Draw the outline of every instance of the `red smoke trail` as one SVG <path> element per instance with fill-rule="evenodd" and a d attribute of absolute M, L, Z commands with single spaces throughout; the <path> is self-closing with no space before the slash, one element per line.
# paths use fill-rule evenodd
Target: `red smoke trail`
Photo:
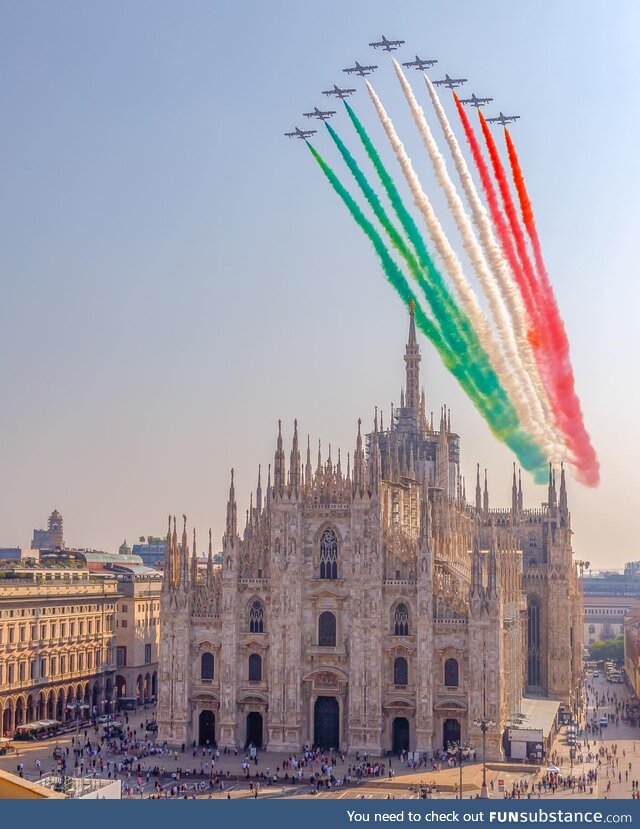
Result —
<path fill-rule="evenodd" d="M 541 341 L 537 323 L 538 314 L 535 300 L 525 279 L 521 265 L 513 245 L 512 238 L 500 208 L 490 174 L 484 159 L 478 141 L 465 111 L 454 91 L 453 96 L 464 131 L 475 163 L 478 170 L 489 208 L 490 214 L 505 256 L 508 262 L 523 299 L 530 323 L 528 338 L 532 347 L 536 350 L 540 347 Z"/>
<path fill-rule="evenodd" d="M 535 302 L 537 303 L 537 280 L 527 249 L 525 239 L 519 224 L 516 209 L 511 194 L 505 170 L 500 159 L 496 145 L 487 123 L 481 111 L 477 110 L 482 130 L 500 192 L 507 217 L 521 264 L 524 277 Z"/>
<path fill-rule="evenodd" d="M 524 225 L 532 245 L 541 287 L 542 310 L 547 320 L 554 351 L 553 357 L 555 381 L 565 417 L 569 420 L 572 438 L 571 446 L 576 456 L 576 464 L 585 483 L 595 486 L 599 479 L 599 466 L 595 452 L 585 427 L 579 399 L 575 391 L 575 382 L 570 359 L 568 339 L 553 290 L 544 263 L 531 202 L 529 198 L 516 150 L 508 130 L 504 128 L 508 153 L 513 179 L 518 196 Z"/>

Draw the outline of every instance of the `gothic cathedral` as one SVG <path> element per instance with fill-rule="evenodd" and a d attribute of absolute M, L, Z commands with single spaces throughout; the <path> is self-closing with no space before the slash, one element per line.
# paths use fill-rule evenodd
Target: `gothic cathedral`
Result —
<path fill-rule="evenodd" d="M 161 605 L 160 686 L 158 708 L 159 737 L 174 745 L 197 743 L 296 751 L 306 744 L 374 754 L 404 749 L 430 753 L 456 741 L 481 743 L 480 717 L 494 721 L 487 734 L 487 757 L 502 758 L 505 730 L 519 717 L 523 695 L 545 696 L 574 706 L 581 666 L 581 600 L 572 549 L 564 469 L 557 493 L 555 473 L 550 470 L 547 501 L 538 509 L 524 509 L 520 482 L 514 468 L 511 508 L 491 509 L 486 477 L 482 488 L 478 469 L 474 504 L 468 502 L 459 469 L 459 436 L 451 431 L 450 414 L 442 409 L 437 429 L 427 417 L 419 383 L 420 354 L 412 315 L 406 352 L 406 388 L 386 430 L 376 411 L 372 432 L 363 436 L 359 420 L 353 461 L 319 457 L 313 466 L 309 444 L 303 464 L 296 423 L 287 467 L 280 426 L 273 468 L 263 493 L 260 477 L 244 530 L 240 535 L 232 471 L 221 564 L 214 564 L 210 541 L 207 567 L 198 568 L 194 538 L 190 555 L 185 521 L 181 541 L 170 519 Z"/>

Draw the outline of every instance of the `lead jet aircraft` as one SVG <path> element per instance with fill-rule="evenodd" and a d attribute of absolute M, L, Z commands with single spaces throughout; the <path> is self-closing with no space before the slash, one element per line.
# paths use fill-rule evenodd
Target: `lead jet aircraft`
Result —
<path fill-rule="evenodd" d="M 365 66 L 360 65 L 358 61 L 356 61 L 355 66 L 343 69 L 344 72 L 350 74 L 355 73 L 363 77 L 371 73 L 379 67 L 375 65 Z"/>
<path fill-rule="evenodd" d="M 478 108 L 494 100 L 493 98 L 487 97 L 482 98 L 475 95 L 475 93 L 472 93 L 471 97 L 466 99 L 460 99 L 460 103 L 464 105 L 470 104 L 472 106 Z"/>
<path fill-rule="evenodd" d="M 319 119 L 323 121 L 327 120 L 335 114 L 336 114 L 336 111 L 322 111 L 316 106 L 312 112 L 303 113 L 304 117 L 310 118 L 314 117 Z"/>
<path fill-rule="evenodd" d="M 499 116 L 494 117 L 486 119 L 488 123 L 498 123 L 504 126 L 509 123 L 516 122 L 514 121 L 520 119 L 520 115 L 513 115 L 505 116 L 501 110 Z"/>
<path fill-rule="evenodd" d="M 430 67 L 434 65 L 438 62 L 436 59 L 421 59 L 416 54 L 415 60 L 403 63 L 402 65 L 408 68 L 415 68 L 420 71 L 424 71 L 425 67 Z"/>
<path fill-rule="evenodd" d="M 324 91 L 321 93 L 328 96 L 334 95 L 341 99 L 343 99 L 356 92 L 356 89 L 343 89 L 334 84 L 333 89 Z"/>
<path fill-rule="evenodd" d="M 381 41 L 371 42 L 368 44 L 374 48 L 381 48 L 386 51 L 390 52 L 398 48 L 406 42 L 403 40 L 390 40 L 386 38 L 383 34 L 381 37 Z"/>
<path fill-rule="evenodd" d="M 293 132 L 288 132 L 284 133 L 285 136 L 290 137 L 295 137 L 306 140 L 309 137 L 317 132 L 316 130 L 302 130 L 297 126 Z"/>
<path fill-rule="evenodd" d="M 433 83 L 434 85 L 439 86 L 443 85 L 449 87 L 447 88 L 453 89 L 467 82 L 468 79 L 464 78 L 451 78 L 447 73 L 444 79 L 438 80 L 434 80 Z"/>

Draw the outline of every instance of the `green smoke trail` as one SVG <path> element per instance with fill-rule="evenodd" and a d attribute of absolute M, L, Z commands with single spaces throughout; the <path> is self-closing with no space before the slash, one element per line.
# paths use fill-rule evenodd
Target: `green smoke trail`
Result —
<path fill-rule="evenodd" d="M 390 176 L 382 164 L 376 150 L 362 125 L 357 121 L 369 147 L 379 163 L 381 174 L 388 181 L 384 188 L 392 191 L 398 208 L 395 213 L 403 212 L 418 236 L 430 267 L 421 267 L 386 212 L 379 199 L 360 167 L 334 129 L 326 122 L 326 127 L 359 186 L 391 241 L 405 259 L 412 274 L 422 289 L 445 339 L 455 351 L 466 356 L 468 370 L 479 392 L 486 395 L 489 406 L 498 422 L 502 421 L 512 413 L 514 417 L 509 424 L 504 424 L 506 428 L 518 426 L 517 416 L 512 406 L 507 406 L 508 398 L 466 314 L 460 310 L 444 285 L 438 272 L 437 277 L 445 293 L 444 297 L 432 275 L 435 270 L 420 234 L 407 211 Z"/>
<path fill-rule="evenodd" d="M 468 367 L 478 386 L 494 401 L 497 397 L 496 415 L 500 418 L 510 417 L 510 422 L 507 427 L 516 428 L 518 423 L 517 416 L 467 315 L 460 309 L 450 293 L 439 271 L 435 266 L 421 234 L 400 195 L 391 176 L 385 167 L 371 139 L 349 104 L 345 101 L 345 106 L 352 122 L 400 221 L 418 256 L 422 270 L 422 278 L 419 282 L 438 319 L 448 321 L 446 335 L 455 347 L 466 351 L 470 362 Z M 429 285 L 429 291 L 424 285 L 425 276 Z M 349 164 L 361 188 L 362 184 Z M 359 171 L 362 179 L 366 182 L 366 177 Z"/>
<path fill-rule="evenodd" d="M 380 235 L 364 215 L 357 204 L 339 180 L 334 172 L 310 143 L 306 142 L 313 156 L 335 191 L 340 197 L 354 219 L 372 243 L 381 261 L 385 275 L 406 304 L 414 303 L 416 321 L 421 329 L 432 343 L 446 366 L 457 379 L 475 406 L 485 419 L 496 437 L 507 444 L 518 457 L 524 468 L 534 472 L 537 477 L 545 474 L 546 460 L 539 446 L 517 425 L 513 427 L 498 426 L 487 403 L 487 398 L 480 393 L 470 378 L 464 363 L 443 339 L 441 334 L 433 323 L 426 315 L 416 299 L 406 279 L 390 255 Z M 506 419 L 518 421 L 507 397 L 504 404 L 507 415 L 511 409 L 512 416 Z"/>

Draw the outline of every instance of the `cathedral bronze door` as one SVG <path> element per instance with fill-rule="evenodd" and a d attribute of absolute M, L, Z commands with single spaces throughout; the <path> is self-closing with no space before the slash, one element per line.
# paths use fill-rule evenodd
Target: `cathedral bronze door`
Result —
<path fill-rule="evenodd" d="M 459 743 L 461 736 L 461 729 L 459 720 L 455 719 L 448 719 L 444 721 L 443 728 L 443 748 L 448 749 L 446 748 L 451 744 Z"/>
<path fill-rule="evenodd" d="M 246 724 L 246 743 L 245 747 L 252 745 L 257 749 L 262 749 L 263 733 L 263 720 L 262 715 L 258 712 L 252 712 L 247 715 Z"/>
<path fill-rule="evenodd" d="M 212 746 L 216 744 L 215 733 L 215 716 L 212 710 L 203 710 L 199 716 L 199 744 Z"/>
<path fill-rule="evenodd" d="M 409 751 L 410 735 L 410 727 L 407 718 L 403 717 L 397 717 L 393 719 L 392 732 L 392 750 L 394 754 L 398 754 L 402 751 Z"/>
<path fill-rule="evenodd" d="M 339 705 L 335 697 L 329 697 L 321 696 L 316 700 L 314 708 L 314 744 L 324 749 L 338 749 L 340 745 L 340 724 Z"/>

